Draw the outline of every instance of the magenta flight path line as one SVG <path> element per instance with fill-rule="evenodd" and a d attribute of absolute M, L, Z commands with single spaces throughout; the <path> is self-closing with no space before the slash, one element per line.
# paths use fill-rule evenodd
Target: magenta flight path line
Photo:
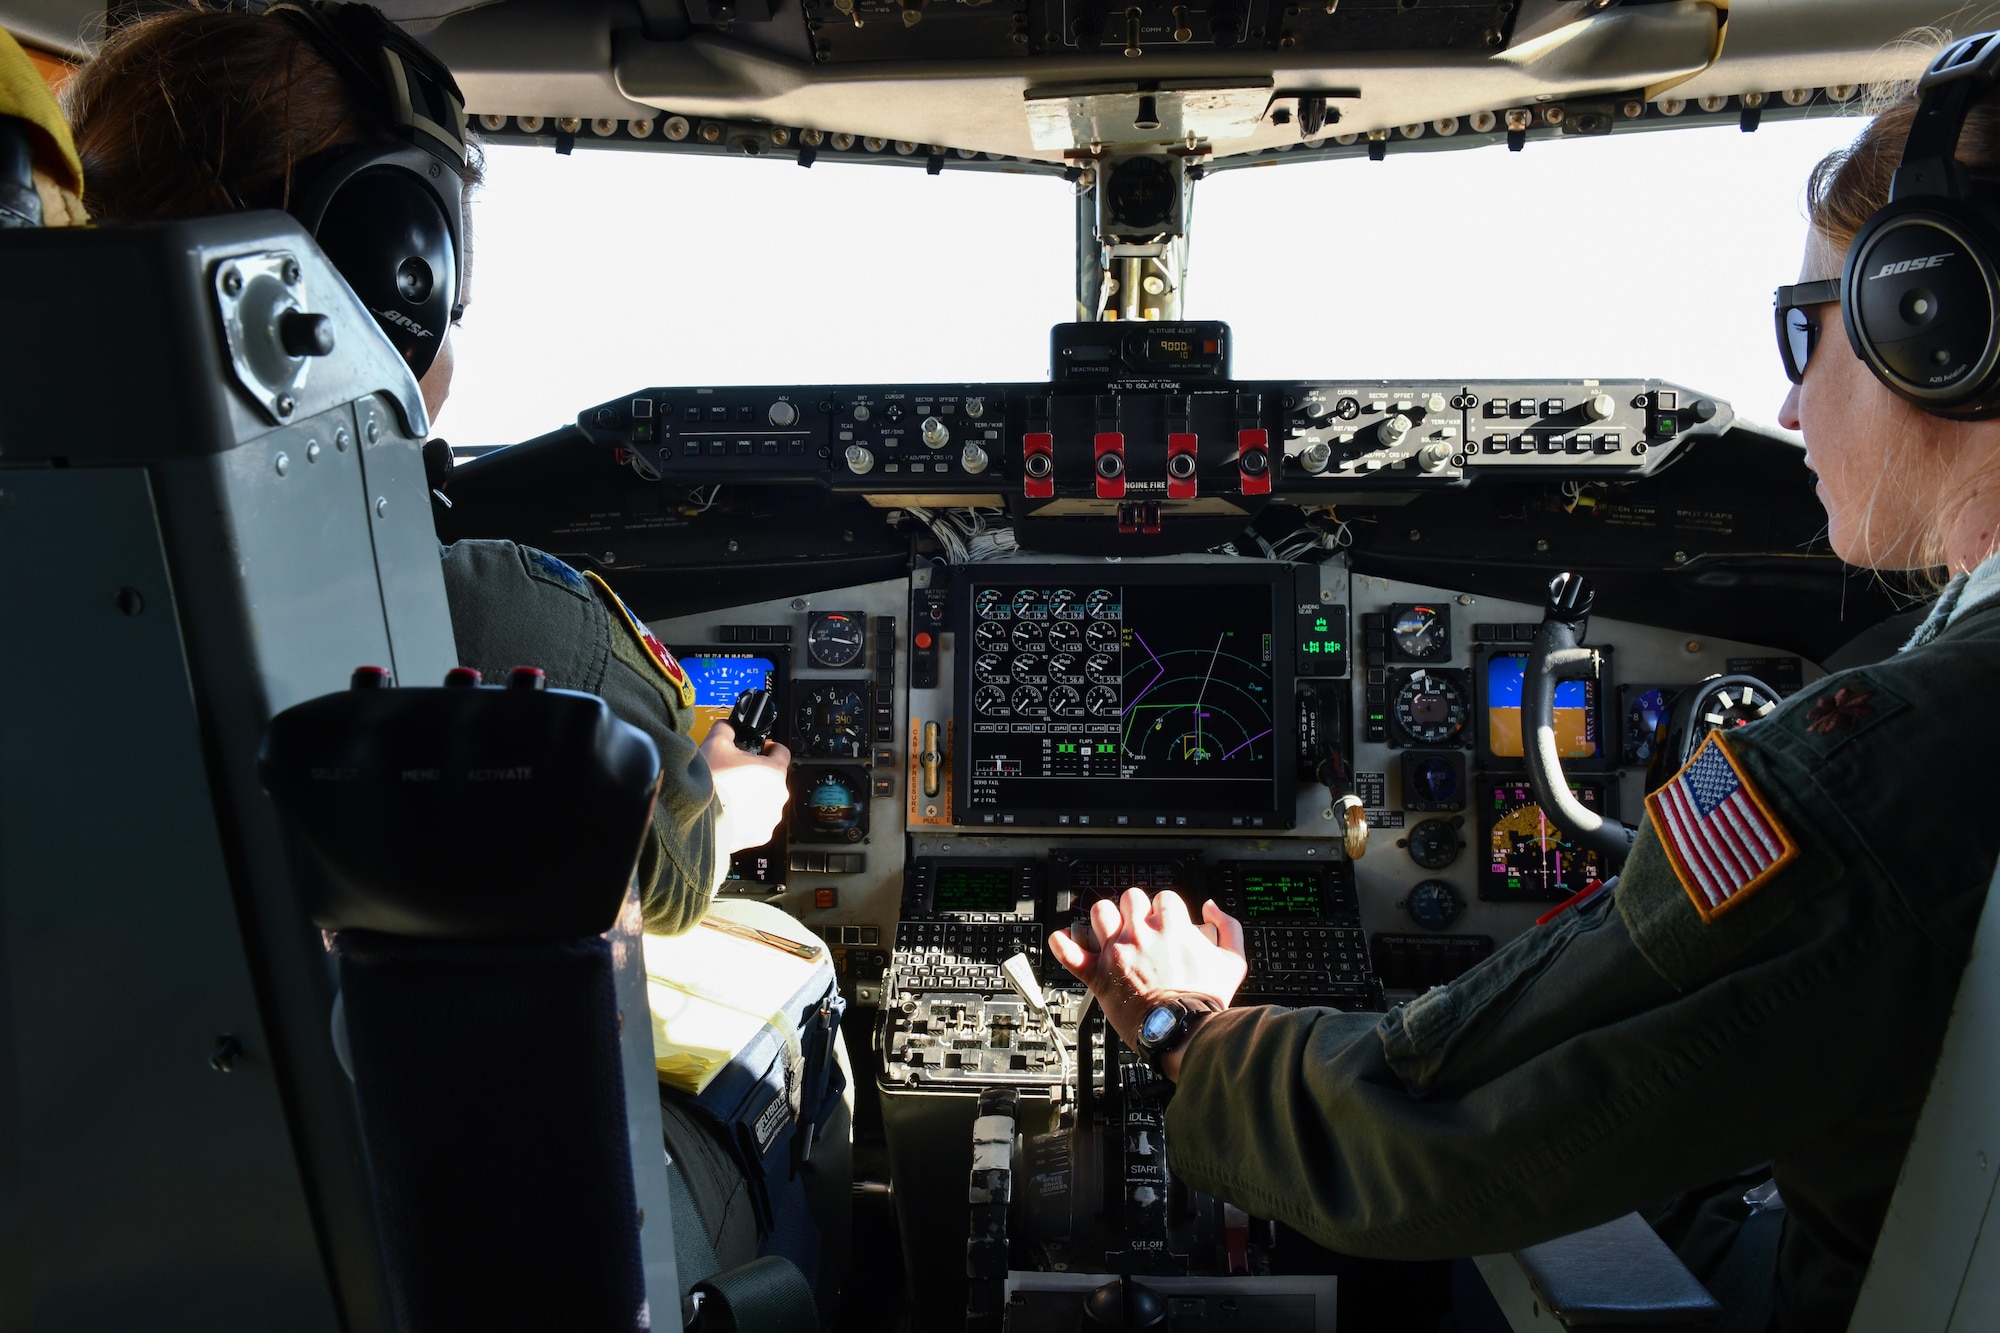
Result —
<path fill-rule="evenodd" d="M 1273 729 L 1269 728 L 1264 732 L 1252 737 L 1223 755 L 1222 759 L 1226 760 L 1242 749 L 1252 744 L 1257 740 L 1270 735 Z"/>
<path fill-rule="evenodd" d="M 1159 674 L 1133 698 L 1121 714 L 1121 718 L 1129 713 L 1162 678 L 1167 674 L 1167 670 L 1145 642 L 1142 636 L 1135 629 L 1134 637 L 1147 652 L 1159 669 Z"/>

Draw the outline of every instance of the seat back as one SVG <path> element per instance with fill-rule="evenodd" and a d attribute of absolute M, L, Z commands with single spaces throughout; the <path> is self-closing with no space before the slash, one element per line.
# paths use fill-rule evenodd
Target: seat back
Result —
<path fill-rule="evenodd" d="M 2000 874 L 1998 865 L 1956 998 L 1936 1072 L 1908 1152 L 1850 1326 L 1856 1333 L 1938 1333 L 2000 1328 L 2000 1090 L 2000 913 L 1991 909 Z"/>
<path fill-rule="evenodd" d="M 296 223 L 270 212 L 123 227 L 0 231 L 0 984 L 0 1326 L 91 1329 L 196 1321 L 205 1329 L 389 1329 L 394 1323 L 355 1097 L 329 1041 L 335 962 L 304 910 L 298 868 L 254 769 L 260 734 L 279 709 L 343 687 L 355 664 L 376 663 L 411 681 L 436 682 L 456 659 L 418 443 L 429 427 L 415 383 L 367 313 Z M 637 1203 L 652 1220 L 640 1237 L 649 1290 L 675 1289 L 657 1106 L 648 1077 L 629 1121 Z M 292 309 L 329 320 L 332 355 L 292 358 L 276 345 L 277 320 Z M 644 1012 L 635 930 L 613 962 L 622 1008 Z M 652 1068 L 645 1024 L 627 1024 L 622 1059 L 642 1076 Z"/>

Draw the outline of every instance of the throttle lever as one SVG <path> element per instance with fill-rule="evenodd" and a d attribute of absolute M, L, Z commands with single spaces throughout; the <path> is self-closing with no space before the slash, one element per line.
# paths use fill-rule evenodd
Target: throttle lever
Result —
<path fill-rule="evenodd" d="M 728 720 L 734 732 L 734 741 L 738 748 L 753 753 L 762 754 L 776 719 L 776 703 L 770 690 L 752 688 L 741 693 L 737 699 Z"/>

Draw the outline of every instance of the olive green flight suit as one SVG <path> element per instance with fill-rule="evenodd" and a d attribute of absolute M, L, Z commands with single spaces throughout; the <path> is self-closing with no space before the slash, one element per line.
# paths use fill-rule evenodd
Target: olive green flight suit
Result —
<path fill-rule="evenodd" d="M 706 911 L 714 887 L 716 802 L 709 768 L 690 736 L 692 712 L 618 615 L 580 574 L 562 561 L 533 548 L 497 540 L 462 540 L 441 551 L 446 588 L 459 660 L 496 682 L 517 665 L 542 667 L 550 687 L 599 694 L 620 719 L 645 731 L 659 748 L 664 776 L 649 837 L 641 850 L 636 874 L 648 931 L 673 935 L 692 928 Z"/>
<path fill-rule="evenodd" d="M 1171 1167 L 1185 1182 L 1353 1255 L 1417 1259 L 1506 1251 L 1601 1223 L 1645 1204 L 1770 1161 L 1787 1208 L 1778 1271 L 1780 1321 L 1790 1329 L 1842 1329 L 1850 1314 L 1925 1096 L 2000 844 L 1990 760 L 2000 744 L 2000 600 L 1971 608 L 1927 645 L 1821 682 L 1725 742 L 1773 820 L 1797 843 L 1796 856 L 1704 921 L 1649 818 L 1613 895 L 1530 930 L 1448 987 L 1436 988 L 1387 1016 L 1263 1007 L 1227 1011 L 1207 1021 L 1190 1040 L 1166 1128 Z"/>

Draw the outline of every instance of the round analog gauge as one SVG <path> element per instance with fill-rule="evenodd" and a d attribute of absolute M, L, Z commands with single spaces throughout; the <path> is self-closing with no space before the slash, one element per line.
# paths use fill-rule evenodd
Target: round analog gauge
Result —
<path fill-rule="evenodd" d="M 1394 714 L 1397 724 L 1413 743 L 1424 745 L 1443 745 L 1457 742 L 1471 716 L 1471 710 L 1462 685 L 1440 673 L 1419 670 L 1410 673 L 1397 692 L 1394 702 Z"/>
<path fill-rule="evenodd" d="M 1014 658 L 1012 665 L 1012 675 L 1016 681 L 1031 683 L 1046 683 L 1049 676 L 1049 666 L 1047 660 L 1035 654 L 1025 653 Z"/>
<path fill-rule="evenodd" d="M 1443 615 L 1435 608 L 1419 605 L 1400 607 L 1390 627 L 1391 641 L 1406 660 L 1424 661 L 1447 655 L 1449 650 L 1447 625 Z"/>
<path fill-rule="evenodd" d="M 1636 762 L 1650 762 L 1665 738 L 1674 698 L 1673 693 L 1663 689 L 1655 688 L 1641 691 L 1629 703 L 1626 714 L 1625 745 L 1628 760 Z"/>
<path fill-rule="evenodd" d="M 1102 653 L 1090 656 L 1085 665 L 1086 673 L 1091 681 L 1100 684 L 1116 684 L 1123 680 L 1117 659 Z"/>
<path fill-rule="evenodd" d="M 1044 627 L 1040 623 L 1031 621 L 1024 621 L 1014 625 L 1012 633 L 1012 641 L 1017 650 L 1041 652 L 1045 649 Z"/>
<path fill-rule="evenodd" d="M 1075 623 L 1065 620 L 1057 620 L 1048 625 L 1048 641 L 1051 649 L 1069 651 L 1081 651 L 1084 642 L 1082 630 Z"/>
<path fill-rule="evenodd" d="M 1119 711 L 1120 703 L 1118 691 L 1105 684 L 1091 687 L 1085 698 L 1086 707 L 1093 716 L 1104 717 L 1116 717 Z"/>
<path fill-rule="evenodd" d="M 1723 684 L 1708 688 L 1698 702 L 1698 720 L 1707 728 L 1717 730 L 1733 730 L 1768 715 L 1776 707 L 1776 700 L 1755 685 L 1739 681 L 1734 684 Z"/>
<path fill-rule="evenodd" d="M 1405 840 L 1405 846 L 1412 860 L 1422 867 L 1431 870 L 1444 870 L 1455 860 L 1462 845 L 1453 821 L 1439 817 L 1421 821 L 1411 828 Z"/>
<path fill-rule="evenodd" d="M 1054 688 L 1049 694 L 1048 705 L 1051 715 L 1062 718 L 1079 718 L 1085 715 L 1085 707 L 1078 690 L 1067 685 Z"/>
<path fill-rule="evenodd" d="M 1445 880 L 1430 879 L 1421 882 L 1412 888 L 1405 902 L 1406 911 L 1417 924 L 1429 930 L 1440 931 L 1447 929 L 1457 918 L 1463 909 L 1464 903 L 1457 890 Z"/>
<path fill-rule="evenodd" d="M 856 775 L 835 770 L 806 771 L 800 773 L 795 781 L 799 791 L 795 801 L 796 815 L 793 827 L 811 840 L 857 842 L 864 836 L 867 811 L 867 797 L 864 784 Z"/>
<path fill-rule="evenodd" d="M 1407 809 L 1458 809 L 1463 805 L 1461 774 L 1458 766 L 1447 756 L 1434 754 L 1421 757 L 1405 769 L 1405 803 Z"/>
<path fill-rule="evenodd" d="M 991 653 L 984 653 L 977 658 L 974 665 L 975 678 L 985 682 L 1006 683 L 1010 680 L 1007 659 L 999 654 Z"/>
<path fill-rule="evenodd" d="M 797 711 L 795 732 L 806 754 L 818 757 L 860 757 L 864 751 L 864 730 L 869 713 L 861 686 L 844 682 L 823 682 L 811 685 Z"/>
<path fill-rule="evenodd" d="M 1011 704 L 1014 712 L 1019 715 L 1033 717 L 1045 716 L 1047 711 L 1042 689 L 1032 685 L 1022 685 L 1016 687 L 1011 696 Z"/>
<path fill-rule="evenodd" d="M 849 666 L 859 659 L 863 651 L 865 638 L 862 622 L 856 617 L 841 613 L 828 613 L 814 618 L 808 630 L 808 652 L 813 663 L 822 667 L 839 669 Z"/>
<path fill-rule="evenodd" d="M 1084 599 L 1084 606 L 1087 613 L 1091 618 L 1098 619 L 1112 618 L 1117 614 L 1116 597 L 1110 589 L 1093 589 Z"/>
<path fill-rule="evenodd" d="M 975 598 L 975 608 L 977 615 L 983 619 L 1005 618 L 1011 612 L 1002 592 L 994 588 L 984 588 L 979 591 Z"/>
<path fill-rule="evenodd" d="M 982 650 L 1006 650 L 1010 645 L 1009 631 L 1005 625 L 994 621 L 987 621 L 979 624 L 975 632 L 975 639 L 977 647 Z"/>
<path fill-rule="evenodd" d="M 976 711 L 984 716 L 1004 716 L 1007 711 L 1007 700 L 1005 692 L 998 685 L 982 685 L 973 694 L 973 705 Z"/>
<path fill-rule="evenodd" d="M 1114 622 L 1100 620 L 1091 622 L 1085 632 L 1086 644 L 1092 651 L 1107 652 L 1117 651 L 1121 645 L 1121 636 L 1119 628 Z"/>
<path fill-rule="evenodd" d="M 1056 654 L 1049 657 L 1048 670 L 1051 678 L 1059 681 L 1080 682 L 1083 678 L 1078 672 L 1076 658 L 1069 654 Z"/>
<path fill-rule="evenodd" d="M 1048 609 L 1050 616 L 1058 618 L 1075 618 L 1081 614 L 1077 606 L 1077 594 L 1071 589 L 1056 589 L 1049 594 Z"/>
<path fill-rule="evenodd" d="M 1012 612 L 1017 617 L 1039 616 L 1043 612 L 1045 604 L 1042 594 L 1036 590 L 1025 589 L 1016 593 L 1012 601 Z"/>

